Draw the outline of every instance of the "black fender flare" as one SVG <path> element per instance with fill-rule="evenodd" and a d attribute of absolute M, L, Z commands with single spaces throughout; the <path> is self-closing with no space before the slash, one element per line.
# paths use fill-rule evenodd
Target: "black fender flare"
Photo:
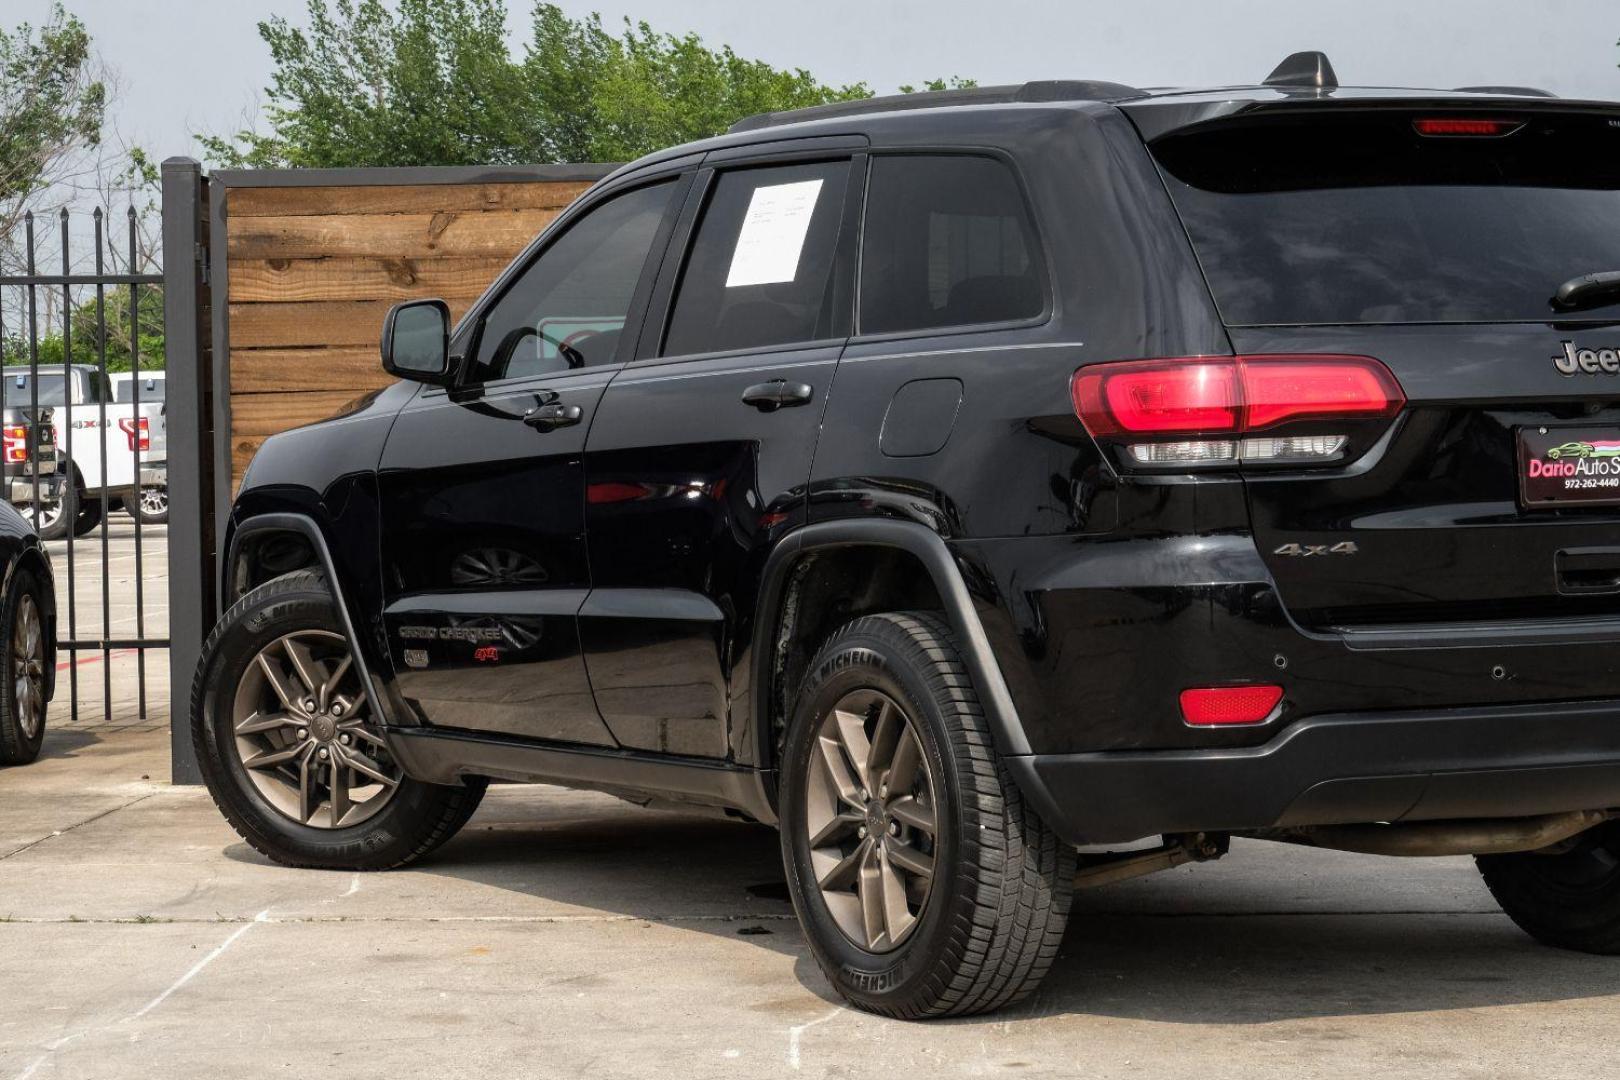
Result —
<path fill-rule="evenodd" d="M 365 686 L 370 689 L 373 705 L 378 709 L 385 727 L 393 723 L 391 701 L 385 685 L 374 677 L 362 640 L 356 632 L 351 616 L 351 610 L 324 534 L 314 519 L 305 514 L 286 512 L 268 512 L 243 519 L 236 524 L 230 538 L 227 556 L 222 564 L 219 597 L 230 602 L 223 605 L 227 611 L 239 597 L 232 596 L 230 588 L 241 553 L 241 544 L 245 537 L 264 532 L 297 532 L 305 537 L 321 566 L 332 592 L 340 623 Z"/>
<path fill-rule="evenodd" d="M 775 769 L 772 759 L 770 694 L 772 682 L 772 662 L 789 572 L 802 555 L 837 548 L 865 546 L 896 548 L 917 558 L 933 581 L 990 724 L 996 747 L 1002 755 L 1028 755 L 1031 751 L 1008 687 L 957 563 L 939 533 L 918 523 L 884 519 L 843 519 L 807 524 L 784 537 L 771 551 L 764 569 L 754 633 L 752 702 L 756 753 L 761 767 Z"/>

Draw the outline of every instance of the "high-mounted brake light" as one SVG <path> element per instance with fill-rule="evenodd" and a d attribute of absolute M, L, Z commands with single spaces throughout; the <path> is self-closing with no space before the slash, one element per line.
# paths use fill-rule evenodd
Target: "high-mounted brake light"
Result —
<path fill-rule="evenodd" d="M 1133 361 L 1095 365 L 1077 370 L 1071 386 L 1075 411 L 1090 433 L 1104 443 L 1123 446 L 1128 462 L 1150 466 L 1216 466 L 1238 463 L 1323 463 L 1338 460 L 1349 444 L 1352 428 L 1365 431 L 1368 421 L 1381 422 L 1397 414 L 1406 401 L 1397 381 L 1384 365 L 1369 357 L 1326 355 L 1261 355 Z"/>
<path fill-rule="evenodd" d="M 1413 121 L 1414 127 L 1418 134 L 1431 137 L 1500 137 L 1514 133 L 1524 126 L 1523 121 L 1473 118 L 1421 118 Z"/>
<path fill-rule="evenodd" d="M 1262 723 L 1270 717 L 1282 698 L 1283 688 L 1276 685 L 1245 685 L 1237 686 L 1194 688 L 1183 690 L 1180 696 L 1180 706 L 1185 723 L 1194 726 L 1217 726 Z"/>

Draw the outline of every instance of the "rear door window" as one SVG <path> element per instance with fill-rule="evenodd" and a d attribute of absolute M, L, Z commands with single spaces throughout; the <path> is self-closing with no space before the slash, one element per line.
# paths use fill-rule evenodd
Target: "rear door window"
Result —
<path fill-rule="evenodd" d="M 1557 317 L 1550 301 L 1559 285 L 1576 275 L 1620 269 L 1620 117 L 1509 112 L 1472 115 L 1505 122 L 1501 135 L 1420 135 L 1419 121 L 1449 119 L 1445 111 L 1379 111 L 1247 118 L 1165 136 L 1151 145 L 1225 320 L 1230 325 L 1541 321 Z M 1579 313 L 1578 318 L 1613 319 L 1613 306 Z"/>
<path fill-rule="evenodd" d="M 662 355 L 671 356 L 773 346 L 847 336 L 848 327 L 837 325 L 836 261 L 850 163 L 839 161 L 740 169 L 718 175 L 709 194 L 677 290 Z"/>
<path fill-rule="evenodd" d="M 1038 317 L 1045 309 L 1044 287 L 1038 264 L 1034 229 L 1014 175 L 1007 164 L 991 157 L 956 155 L 895 155 L 873 157 L 868 189 L 860 274 L 860 333 L 875 334 L 1020 321 Z"/>

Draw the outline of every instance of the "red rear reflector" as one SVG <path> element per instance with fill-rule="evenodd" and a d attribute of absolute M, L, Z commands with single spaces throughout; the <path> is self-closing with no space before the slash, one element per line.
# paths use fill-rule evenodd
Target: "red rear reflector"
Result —
<path fill-rule="evenodd" d="M 1180 706 L 1186 724 L 1196 726 L 1211 726 L 1258 723 L 1269 717 L 1281 699 L 1284 690 L 1278 685 L 1247 685 L 1241 686 L 1194 688 L 1184 690 L 1180 695 Z"/>
<path fill-rule="evenodd" d="M 1406 402 L 1395 377 L 1378 361 L 1369 357 L 1264 355 L 1214 358 L 1132 361 L 1095 365 L 1076 371 L 1071 387 L 1075 411 L 1092 435 L 1248 433 L 1299 419 L 1377 419 L 1395 415 Z"/>
<path fill-rule="evenodd" d="M 1426 118 L 1414 120 L 1414 127 L 1421 136 L 1459 136 L 1494 137 L 1510 134 L 1524 125 L 1519 121 L 1464 118 Z"/>

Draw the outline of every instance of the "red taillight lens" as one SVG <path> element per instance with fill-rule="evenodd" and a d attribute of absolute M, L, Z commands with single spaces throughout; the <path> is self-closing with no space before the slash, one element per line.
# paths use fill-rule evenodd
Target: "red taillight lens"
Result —
<path fill-rule="evenodd" d="M 1094 435 L 1120 432 L 1220 432 L 1237 430 L 1241 403 L 1235 364 L 1228 360 L 1176 361 L 1112 364 L 1082 370 L 1074 379 L 1073 394 L 1077 411 Z"/>
<path fill-rule="evenodd" d="M 128 440 L 130 450 L 147 451 L 150 447 L 149 418 L 141 417 L 133 420 L 129 418 L 119 418 L 118 423 L 120 429 L 124 431 Z"/>
<path fill-rule="evenodd" d="M 8 463 L 22 463 L 28 461 L 28 427 L 20 425 L 9 425 L 4 427 L 3 434 L 3 444 L 4 460 Z"/>
<path fill-rule="evenodd" d="M 1185 689 L 1180 695 L 1180 707 L 1186 724 L 1196 726 L 1215 726 L 1259 723 L 1269 718 L 1282 698 L 1282 687 L 1274 685 L 1247 685 L 1241 686 L 1195 688 Z"/>
<path fill-rule="evenodd" d="M 1429 136 L 1497 137 L 1511 134 L 1523 126 L 1523 121 L 1471 118 L 1421 118 L 1414 120 L 1414 128 L 1420 135 Z"/>
<path fill-rule="evenodd" d="M 1365 449 L 1366 440 L 1352 446 L 1351 435 L 1367 433 L 1368 423 L 1386 420 L 1397 414 L 1406 401 L 1398 383 L 1385 366 L 1373 358 L 1330 355 L 1259 355 L 1117 362 L 1090 366 L 1076 371 L 1071 386 L 1075 412 L 1090 433 L 1104 443 L 1124 446 L 1129 465 L 1216 467 L 1246 461 L 1271 464 L 1341 460 L 1348 449 Z M 1268 434 L 1287 425 L 1289 429 L 1272 438 Z"/>

